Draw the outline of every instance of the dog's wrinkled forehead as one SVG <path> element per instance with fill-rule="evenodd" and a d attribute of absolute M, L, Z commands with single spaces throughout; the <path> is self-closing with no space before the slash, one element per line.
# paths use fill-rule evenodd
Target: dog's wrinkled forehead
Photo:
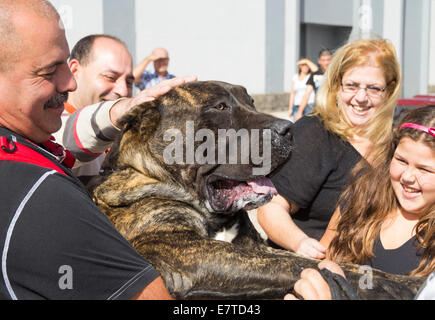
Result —
<path fill-rule="evenodd" d="M 223 82 L 215 81 L 205 81 L 199 82 L 191 82 L 180 86 L 174 89 L 165 96 L 172 103 L 176 100 L 180 102 L 186 102 L 188 105 L 193 106 L 201 107 L 208 104 L 217 102 L 219 100 L 225 98 L 243 104 L 250 104 L 252 100 L 244 87 Z"/>

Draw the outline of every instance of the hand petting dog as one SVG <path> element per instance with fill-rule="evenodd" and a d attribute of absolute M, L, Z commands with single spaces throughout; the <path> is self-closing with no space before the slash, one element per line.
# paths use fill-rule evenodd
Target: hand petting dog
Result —
<path fill-rule="evenodd" d="M 191 82 L 197 81 L 197 76 L 187 76 L 185 77 L 179 77 L 171 79 L 165 80 L 155 86 L 149 88 L 140 92 L 137 96 L 129 99 L 122 99 L 114 105 L 110 111 L 110 118 L 112 122 L 116 127 L 120 128 L 118 121 L 132 108 L 137 105 L 147 102 L 152 101 L 168 92 L 172 89 L 186 83 Z"/>

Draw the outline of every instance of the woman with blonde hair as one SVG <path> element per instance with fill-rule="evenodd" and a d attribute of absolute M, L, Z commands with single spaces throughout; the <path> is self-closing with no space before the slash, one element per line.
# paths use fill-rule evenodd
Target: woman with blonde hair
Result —
<path fill-rule="evenodd" d="M 293 149 L 289 160 L 275 175 L 272 180 L 279 193 L 266 205 L 258 209 L 258 221 L 268 237 L 271 244 L 310 257 L 320 259 L 325 258 L 326 248 L 319 242 L 335 210 L 339 196 L 349 184 L 349 175 L 354 166 L 362 159 L 371 160 L 370 152 L 374 144 L 383 143 L 391 137 L 393 117 L 395 104 L 400 92 L 401 73 L 395 50 L 391 43 L 382 39 L 363 39 L 348 43 L 336 51 L 328 68 L 322 85 L 318 91 L 313 115 L 303 117 L 292 126 L 293 140 Z"/>
<path fill-rule="evenodd" d="M 348 44 L 337 51 L 325 75 L 324 84 L 319 90 L 317 97 L 316 114 L 320 116 L 326 129 L 338 135 L 345 141 L 357 142 L 362 138 L 371 146 L 373 141 L 378 144 L 387 141 L 390 137 L 396 103 L 400 93 L 401 73 L 394 47 L 387 40 L 367 40 L 363 39 Z M 347 81 L 344 75 L 361 71 L 359 69 L 353 70 L 355 66 L 363 66 L 377 69 L 382 72 L 385 79 L 385 85 L 379 86 L 374 85 L 368 86 L 364 89 L 368 97 L 377 100 L 382 100 L 382 108 L 373 108 L 369 115 L 370 121 L 366 121 L 364 116 L 360 122 L 354 120 L 358 115 L 357 110 L 365 111 L 352 104 L 343 105 L 343 101 L 339 99 L 340 92 L 349 95 L 362 93 L 357 83 Z M 349 111 L 350 107 L 357 113 L 356 117 Z"/>

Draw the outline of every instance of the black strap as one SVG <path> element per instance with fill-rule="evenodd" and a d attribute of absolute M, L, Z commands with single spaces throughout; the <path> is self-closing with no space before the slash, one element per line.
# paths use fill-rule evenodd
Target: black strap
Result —
<path fill-rule="evenodd" d="M 345 278 L 340 275 L 336 274 L 325 268 L 320 270 L 320 273 L 325 280 L 328 284 L 331 292 L 331 296 L 333 300 L 360 300 L 360 298 L 355 290 Z"/>
<path fill-rule="evenodd" d="M 11 154 L 15 153 L 17 149 L 17 147 L 14 141 L 13 140 L 8 138 L 9 137 L 0 136 L 1 145 L 1 149 L 5 152 Z M 12 147 L 9 146 L 12 145 Z"/>

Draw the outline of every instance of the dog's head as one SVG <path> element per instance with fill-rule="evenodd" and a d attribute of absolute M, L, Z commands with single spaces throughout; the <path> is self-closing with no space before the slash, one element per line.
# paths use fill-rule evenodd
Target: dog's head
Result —
<path fill-rule="evenodd" d="M 208 81 L 187 83 L 174 89 L 154 101 L 135 106 L 122 120 L 123 130 L 109 157 L 109 165 L 113 170 L 131 167 L 158 181 L 179 185 L 197 198 L 212 212 L 234 212 L 243 208 L 250 209 L 258 207 L 271 199 L 277 192 L 267 177 L 289 157 L 291 148 L 290 144 L 291 136 L 290 130 L 291 122 L 256 111 L 253 100 L 243 87 L 221 82 Z"/>

